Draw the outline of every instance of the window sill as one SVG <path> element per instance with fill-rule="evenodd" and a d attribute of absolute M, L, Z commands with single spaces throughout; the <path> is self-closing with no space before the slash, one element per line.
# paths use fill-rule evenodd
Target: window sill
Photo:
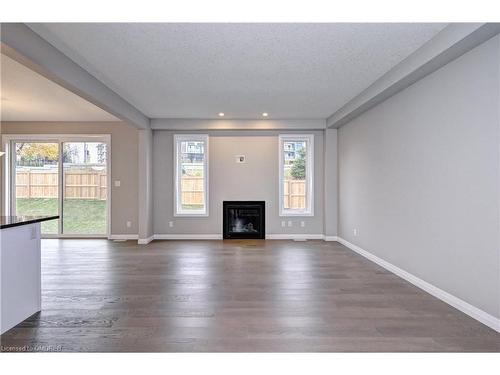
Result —
<path fill-rule="evenodd" d="M 279 215 L 281 217 L 313 217 L 315 213 L 311 212 L 280 212 Z"/>
<path fill-rule="evenodd" d="M 194 214 L 188 213 L 174 213 L 173 217 L 207 217 L 210 215 L 206 213 L 205 214 L 199 213 L 201 214 L 192 213 Z"/>

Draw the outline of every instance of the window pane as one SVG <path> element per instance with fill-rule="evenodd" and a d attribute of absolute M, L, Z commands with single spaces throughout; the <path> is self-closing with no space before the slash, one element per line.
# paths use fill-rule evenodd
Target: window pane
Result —
<path fill-rule="evenodd" d="M 179 171 L 180 179 L 180 208 L 182 212 L 204 211 L 205 207 L 204 175 L 205 149 L 204 141 L 195 141 L 180 141 L 180 153 L 179 157 L 180 161 Z"/>
<path fill-rule="evenodd" d="M 284 209 L 301 210 L 306 210 L 306 182 L 307 172 L 306 168 L 307 152 L 307 142 L 302 140 L 300 141 L 295 141 L 287 140 L 283 142 L 283 177 L 283 205 Z"/>
<path fill-rule="evenodd" d="M 83 234 L 102 235 L 107 234 L 107 144 L 100 142 L 65 142 L 63 148 L 63 234 Z"/>
<path fill-rule="evenodd" d="M 25 215 L 29 216 L 46 215 L 58 215 L 59 209 L 58 202 L 59 188 L 58 171 L 59 147 L 58 143 L 40 142 L 15 142 L 15 149 L 16 154 L 15 165 L 15 190 L 14 188 L 15 199 L 16 215 Z M 41 228 L 42 234 L 58 234 L 58 220 L 49 220 L 41 223 Z"/>

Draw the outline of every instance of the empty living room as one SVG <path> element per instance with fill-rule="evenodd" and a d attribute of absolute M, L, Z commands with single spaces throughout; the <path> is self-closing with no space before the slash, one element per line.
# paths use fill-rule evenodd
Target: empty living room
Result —
<path fill-rule="evenodd" d="M 442 371 L 488 372 L 499 365 L 500 342 L 500 13 L 483 8 L 485 16 L 467 20 L 467 13 L 434 19 L 430 11 L 414 19 L 396 12 L 389 18 L 377 14 L 343 18 L 325 18 L 329 8 L 318 8 L 318 16 L 285 13 L 268 3 L 269 14 L 250 13 L 243 18 L 238 11 L 215 6 L 201 3 L 195 10 L 180 4 L 172 19 L 158 18 L 165 5 L 135 13 L 138 3 L 115 15 L 110 4 L 97 19 L 91 10 L 49 10 L 39 17 L 40 3 L 26 13 L 15 4 L 1 20 L 0 203 L 0 361 L 13 371 L 29 366 L 79 367 L 80 372 L 98 371 L 99 361 L 130 371 L 155 371 L 167 365 L 172 373 L 253 373 L 257 371 L 318 374 L 331 371 L 333 362 L 363 374 L 403 370 L 419 373 L 442 366 Z M 101 353 L 86 358 L 60 353 Z"/>

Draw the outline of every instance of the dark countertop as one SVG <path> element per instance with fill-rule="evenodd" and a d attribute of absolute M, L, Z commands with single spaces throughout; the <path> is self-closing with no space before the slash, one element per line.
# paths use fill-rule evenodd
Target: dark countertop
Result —
<path fill-rule="evenodd" d="M 4 229 L 12 227 L 36 223 L 50 220 L 59 219 L 59 215 L 53 215 L 51 216 L 0 216 L 0 229 Z"/>

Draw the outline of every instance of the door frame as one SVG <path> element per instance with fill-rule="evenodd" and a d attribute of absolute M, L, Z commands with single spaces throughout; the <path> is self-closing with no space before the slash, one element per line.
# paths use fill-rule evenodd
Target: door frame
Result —
<path fill-rule="evenodd" d="M 58 178 L 59 182 L 58 186 L 59 194 L 58 202 L 60 219 L 58 233 L 57 235 L 50 234 L 41 236 L 45 238 L 110 238 L 112 223 L 111 209 L 112 205 L 112 172 L 111 168 L 112 162 L 111 134 L 7 134 L 1 136 L 1 140 L 5 153 L 2 159 L 3 164 L 1 180 L 1 184 L 5 191 L 1 198 L 4 215 L 11 215 L 14 211 L 15 206 L 13 190 L 15 186 L 14 173 L 13 175 L 15 158 L 14 155 L 15 151 L 11 144 L 18 141 L 25 141 L 55 143 L 59 143 Z M 63 156 L 62 147 L 64 142 L 101 142 L 107 145 L 106 165 L 107 171 L 107 192 L 106 203 L 107 225 L 107 233 L 102 235 L 72 234 L 66 234 L 62 233 L 63 193 L 63 173 L 61 173 L 63 166 Z"/>

